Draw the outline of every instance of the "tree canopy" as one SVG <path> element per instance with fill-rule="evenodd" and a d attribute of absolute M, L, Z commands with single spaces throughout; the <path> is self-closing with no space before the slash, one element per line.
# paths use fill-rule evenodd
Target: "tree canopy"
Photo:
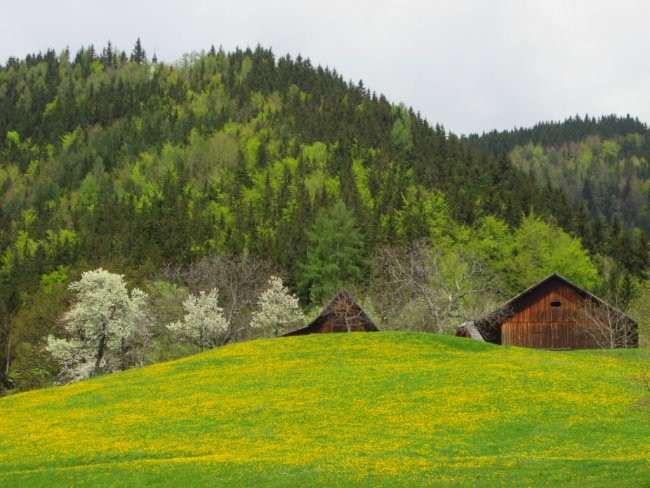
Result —
<path fill-rule="evenodd" d="M 339 285 L 371 286 L 371 263 L 381 248 L 427 239 L 438 248 L 480 257 L 498 276 L 498 293 L 506 294 L 551 268 L 577 266 L 581 285 L 620 289 L 627 273 L 632 290 L 641 290 L 648 266 L 648 241 L 644 225 L 648 136 L 646 127 L 633 119 L 578 120 L 522 132 L 461 138 L 429 123 L 410 107 L 392 104 L 384 97 L 302 57 L 279 56 L 263 48 L 188 53 L 173 64 L 150 62 L 140 40 L 129 54 L 110 43 L 101 50 L 89 45 L 75 53 L 51 50 L 7 61 L 0 71 L 0 390 L 41 384 L 52 368 L 43 366 L 41 350 L 50 334 L 61 338 L 67 333 L 60 321 L 73 292 L 65 286 L 87 270 L 101 267 L 123 274 L 128 285 L 168 292 L 155 298 L 180 299 L 173 309 L 177 313 L 184 298 L 217 288 L 229 329 L 227 337 L 242 338 L 260 292 L 271 274 L 281 274 L 305 307 L 328 298 Z M 544 235 L 535 245 L 558 239 L 568 247 L 565 254 L 548 244 L 552 257 L 534 258 L 537 248 L 528 246 L 535 231 Z M 563 187 L 559 168 L 568 160 L 580 184 Z M 552 151 L 547 144 L 564 144 L 567 140 L 580 142 Z M 601 171 L 626 177 L 586 178 Z M 579 188 L 583 208 L 566 188 Z M 609 186 L 617 199 L 600 201 Z M 640 211 L 632 220 L 630 209 L 638 202 Z M 173 282 L 178 288 L 160 286 L 160 280 Z M 514 264 L 526 278 L 515 278 Z M 155 323 L 161 335 L 170 331 Z M 593 278 L 592 265 L 603 279 Z M 182 277 L 169 270 L 186 270 Z"/>

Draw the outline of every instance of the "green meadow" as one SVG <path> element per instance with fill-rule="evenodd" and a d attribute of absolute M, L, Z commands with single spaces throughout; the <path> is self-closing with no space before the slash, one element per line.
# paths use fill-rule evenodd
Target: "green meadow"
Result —
<path fill-rule="evenodd" d="M 524 486 L 635 487 L 650 486 L 650 394 L 638 378 L 650 369 L 650 350 L 555 352 L 500 347 L 461 338 L 419 333 L 353 333 L 283 338 L 235 344 L 176 361 L 91 379 L 73 385 L 30 392 L 0 399 L 0 487 L 21 487 L 260 486 Z"/>

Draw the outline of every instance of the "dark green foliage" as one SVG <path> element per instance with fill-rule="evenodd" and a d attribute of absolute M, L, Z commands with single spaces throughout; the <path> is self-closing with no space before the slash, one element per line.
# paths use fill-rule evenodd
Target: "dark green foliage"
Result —
<path fill-rule="evenodd" d="M 516 147 L 530 143 L 542 145 L 561 145 L 565 143 L 582 140 L 589 136 L 598 136 L 602 138 L 612 138 L 617 136 L 635 133 L 640 134 L 647 133 L 649 126 L 628 114 L 624 118 L 613 115 L 604 116 L 597 118 L 585 115 L 584 119 L 578 115 L 568 118 L 562 122 L 542 122 L 537 124 L 532 128 L 523 128 L 502 132 L 494 131 L 480 135 L 470 135 L 468 139 L 474 144 L 491 152 L 496 155 L 504 152 L 508 152 Z"/>
<path fill-rule="evenodd" d="M 142 47 L 140 38 L 138 38 L 134 47 L 133 51 L 129 60 L 137 64 L 141 64 L 146 62 L 146 53 Z M 110 42 L 108 47 L 110 51 Z"/>
<path fill-rule="evenodd" d="M 277 57 L 262 47 L 226 53 L 221 49 L 186 55 L 173 66 L 149 62 L 139 38 L 130 57 L 110 43 L 98 52 L 92 44 L 73 55 L 67 50 L 57 55 L 54 50 L 8 61 L 0 70 L 0 389 L 13 387 L 12 364 L 24 364 L 22 375 L 31 386 L 39 382 L 30 362 L 66 307 L 64 291 L 57 299 L 46 298 L 42 279 L 64 266 L 70 282 L 83 271 L 100 266 L 124 274 L 133 286 L 152 278 L 163 265 L 186 265 L 211 254 L 256 256 L 283 270 L 295 291 L 299 287 L 304 301 L 324 299 L 339 284 L 364 282 L 366 262 L 380 246 L 422 238 L 446 239 L 452 245 L 452 226 L 469 228 L 493 215 L 514 229 L 532 209 L 540 219 L 552 219 L 585 240 L 592 252 L 610 255 L 626 269 L 646 270 L 648 264 L 646 235 L 611 230 L 609 216 L 597 218 L 599 187 L 585 185 L 582 192 L 586 207 L 576 214 L 562 192 L 533 171 L 523 171 L 509 163 L 509 139 L 463 140 L 438 125 L 432 127 L 409 107 L 391 105 L 385 97 L 371 92 L 361 83 L 348 83 L 334 69 L 313 66 L 307 58 Z M 330 248 L 338 243 L 346 244 L 336 271 L 322 271 L 336 263 Z M 627 195 L 637 195 L 633 172 L 622 190 Z M 47 312 L 48 320 L 39 324 L 30 308 Z M 628 154 L 628 145 L 621 144 L 620 154 Z M 37 298 L 51 304 L 37 306 Z"/>
<path fill-rule="evenodd" d="M 301 267 L 301 278 L 298 284 L 302 297 L 314 303 L 320 303 L 332 297 L 336 291 L 347 286 L 362 283 L 367 271 L 367 261 L 365 255 L 364 240 L 357 226 L 353 213 L 347 208 L 343 202 L 338 202 L 330 208 L 319 211 L 311 228 L 307 231 L 308 245 L 306 261 Z"/>
<path fill-rule="evenodd" d="M 533 176 L 541 184 L 545 184 L 549 201 L 560 203 L 556 208 L 550 207 L 558 223 L 580 237 L 593 253 L 609 255 L 620 263 L 628 273 L 646 279 L 649 262 L 648 232 L 650 234 L 650 128 L 631 116 L 617 117 L 613 115 L 599 118 L 570 118 L 561 123 L 541 123 L 532 128 L 469 137 L 469 141 L 476 147 L 493 151 L 507 151 L 514 166 Z M 572 206 L 576 207 L 572 216 L 565 212 Z"/>

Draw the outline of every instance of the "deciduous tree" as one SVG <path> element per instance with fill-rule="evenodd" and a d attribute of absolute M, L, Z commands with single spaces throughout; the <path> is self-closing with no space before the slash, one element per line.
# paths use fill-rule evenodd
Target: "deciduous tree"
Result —
<path fill-rule="evenodd" d="M 183 307 L 186 313 L 183 320 L 169 324 L 167 328 L 182 339 L 199 347 L 201 351 L 221 345 L 227 339 L 228 323 L 218 302 L 218 289 L 213 289 L 207 293 L 202 291 L 198 295 L 190 295 L 183 303 Z"/>
<path fill-rule="evenodd" d="M 425 330 L 440 333 L 447 333 L 453 331 L 454 327 L 467 320 L 472 320 L 486 313 L 495 303 L 494 276 L 480 259 L 458 252 L 434 248 L 421 241 L 404 247 L 385 248 L 379 251 L 374 264 L 376 296 L 381 295 L 381 299 L 376 301 L 382 303 L 383 315 L 387 320 L 398 321 L 410 310 L 416 310 L 423 315 L 425 322 L 421 327 Z M 400 328 L 398 323 L 394 328 Z"/>
<path fill-rule="evenodd" d="M 581 301 L 575 315 L 575 319 L 580 331 L 589 338 L 590 346 L 609 349 L 633 347 L 638 344 L 638 330 L 635 323 L 624 313 L 615 306 L 587 298 Z"/>
<path fill-rule="evenodd" d="M 71 284 L 69 288 L 76 296 L 76 304 L 64 315 L 65 329 L 69 336 L 65 338 L 56 338 L 49 335 L 47 348 L 60 365 L 64 380 L 77 381 L 99 373 L 128 368 L 127 357 L 131 341 L 136 333 L 136 325 L 143 319 L 146 294 L 140 290 L 135 288 L 128 292 L 122 275 L 114 274 L 100 268 L 93 271 L 84 272 L 80 280 Z"/>
<path fill-rule="evenodd" d="M 268 283 L 268 287 L 259 297 L 257 310 L 252 315 L 251 327 L 268 335 L 276 336 L 285 331 L 291 326 L 295 326 L 301 324 L 304 320 L 304 316 L 298 302 L 298 298 L 291 294 L 289 290 L 284 286 L 281 279 L 276 276 L 271 276 Z"/>

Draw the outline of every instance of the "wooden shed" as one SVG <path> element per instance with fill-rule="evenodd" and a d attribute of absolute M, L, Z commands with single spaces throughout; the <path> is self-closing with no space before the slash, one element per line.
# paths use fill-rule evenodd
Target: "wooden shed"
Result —
<path fill-rule="evenodd" d="M 336 295 L 324 309 L 318 317 L 305 327 L 285 334 L 283 336 L 291 336 L 321 333 L 364 332 L 371 332 L 378 331 L 377 327 L 354 300 L 344 291 L 339 291 Z"/>
<path fill-rule="evenodd" d="M 486 316 L 458 327 L 456 335 L 472 338 L 477 331 L 484 340 L 498 344 L 542 349 L 561 350 L 597 348 L 638 347 L 638 324 L 624 313 L 561 276 L 555 273 L 529 288 Z"/>

